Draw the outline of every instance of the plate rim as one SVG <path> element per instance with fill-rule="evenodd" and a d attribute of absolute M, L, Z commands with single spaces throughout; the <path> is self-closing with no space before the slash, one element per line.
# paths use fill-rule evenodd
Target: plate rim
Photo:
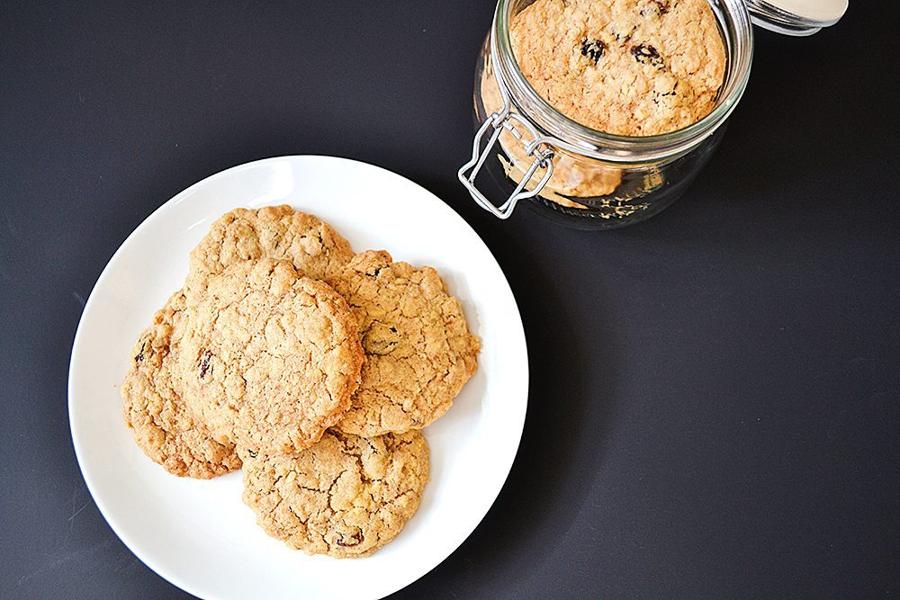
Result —
<path fill-rule="evenodd" d="M 67 412 L 71 442 L 82 478 L 99 512 L 112 531 L 133 555 L 158 576 L 178 588 L 200 598 L 214 598 L 176 574 L 159 568 L 159 564 L 139 549 L 139 543 L 123 531 L 100 496 L 95 493 L 95 484 L 86 472 L 73 416 L 74 379 L 73 370 L 78 349 L 83 335 L 85 318 L 95 300 L 95 293 L 108 276 L 112 265 L 132 239 L 165 211 L 178 205 L 197 188 L 218 179 L 249 169 L 271 163 L 316 160 L 344 162 L 365 169 L 375 169 L 404 180 L 432 199 L 451 220 L 456 220 L 481 243 L 500 273 L 512 300 L 511 307 L 524 354 L 524 396 L 521 416 L 515 424 L 517 428 L 516 443 L 503 470 L 503 476 L 484 511 L 466 534 L 439 553 L 440 559 L 423 570 L 419 569 L 410 574 L 399 587 L 385 593 L 382 598 L 410 586 L 442 564 L 473 534 L 493 507 L 508 479 L 520 447 L 527 415 L 530 383 L 530 371 L 527 340 L 517 301 L 505 273 L 490 248 L 472 226 L 458 213 L 437 195 L 415 181 L 387 168 L 363 161 L 339 156 L 316 154 L 297 154 L 268 157 L 238 164 L 209 175 L 185 188 L 161 204 L 148 215 L 127 235 L 107 261 L 93 285 L 81 313 L 71 347 L 67 378 Z"/>

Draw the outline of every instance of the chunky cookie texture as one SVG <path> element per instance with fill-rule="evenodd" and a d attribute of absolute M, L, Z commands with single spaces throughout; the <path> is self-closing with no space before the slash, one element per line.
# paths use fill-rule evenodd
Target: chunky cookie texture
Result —
<path fill-rule="evenodd" d="M 510 30 L 513 50 L 522 72 L 536 91 L 560 112 L 588 127 L 617 135 L 642 136 L 661 134 L 683 128 L 702 119 L 713 109 L 724 78 L 727 62 L 724 42 L 708 0 L 537 0 L 514 17 Z"/>
<path fill-rule="evenodd" d="M 243 261 L 264 258 L 289 260 L 300 274 L 315 279 L 330 281 L 339 273 L 354 255 L 349 243 L 330 226 L 314 216 L 297 211 L 286 204 L 255 209 L 239 208 L 226 213 L 215 222 L 199 245 L 191 252 L 189 273 L 185 286 L 185 292 L 191 302 L 198 301 L 205 293 L 209 278 L 222 272 L 230 266 Z"/>
<path fill-rule="evenodd" d="M 170 298 L 162 309 L 155 314 L 152 324 L 141 334 L 132 352 L 131 367 L 120 389 L 124 404 L 124 417 L 138 445 L 146 455 L 175 475 L 205 479 L 214 477 L 239 468 L 241 464 L 233 445 L 227 441 L 216 441 L 204 424 L 196 419 L 187 409 L 181 397 L 175 390 L 175 378 L 173 374 L 182 329 L 182 317 L 185 306 L 185 296 L 180 290 Z"/>
<path fill-rule="evenodd" d="M 176 388 L 181 389 L 191 411 L 202 419 L 219 442 L 236 444 L 248 450 L 267 453 L 292 453 L 313 445 L 350 405 L 350 397 L 358 384 L 364 356 L 355 319 L 345 301 L 326 283 L 299 276 L 290 262 L 271 259 L 238 262 L 208 280 L 205 299 L 185 311 L 184 332 L 178 357 Z"/>
<path fill-rule="evenodd" d="M 291 546 L 311 554 L 326 554 L 337 557 L 358 557 L 370 554 L 394 538 L 417 509 L 429 474 L 428 446 L 421 433 L 391 434 L 369 439 L 330 431 L 315 445 L 293 457 L 280 455 L 270 456 L 243 451 L 244 502 L 255 511 L 259 525 L 272 536 L 283 540 Z"/>
<path fill-rule="evenodd" d="M 459 301 L 447 293 L 442 280 L 432 267 L 416 268 L 404 262 L 395 263 L 386 251 L 369 251 L 356 255 L 334 285 L 352 308 L 358 324 L 366 357 L 359 388 L 352 398 L 352 406 L 335 427 L 346 433 L 371 436 L 423 428 L 444 414 L 450 407 L 454 398 L 476 370 L 480 341 L 470 333 Z"/>

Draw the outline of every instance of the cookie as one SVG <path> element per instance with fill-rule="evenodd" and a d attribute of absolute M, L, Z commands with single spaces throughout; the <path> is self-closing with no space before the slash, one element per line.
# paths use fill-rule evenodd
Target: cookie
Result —
<path fill-rule="evenodd" d="M 514 16 L 510 30 L 513 51 L 521 71 L 537 93 L 566 116 L 590 128 L 618 135 L 635 136 L 657 135 L 681 129 L 702 119 L 714 108 L 726 72 L 727 56 L 716 18 L 707 0 L 538 0 Z"/>
<path fill-rule="evenodd" d="M 217 219 L 201 242 L 191 253 L 189 274 L 185 284 L 185 291 L 191 303 L 198 301 L 204 295 L 209 278 L 222 272 L 231 265 L 246 260 L 268 258 L 289 260 L 303 276 L 329 281 L 340 272 L 354 255 L 348 242 L 328 225 L 314 216 L 297 211 L 286 205 L 253 209 L 236 208 Z"/>
<path fill-rule="evenodd" d="M 480 341 L 470 333 L 459 301 L 448 294 L 436 271 L 429 267 L 418 269 L 404 262 L 393 263 L 390 255 L 383 251 L 368 251 L 355 256 L 334 285 L 351 306 L 356 317 L 366 357 L 359 388 L 352 398 L 352 405 L 336 427 L 343 432 L 371 437 L 389 432 L 397 433 L 424 427 L 445 413 L 463 386 L 476 370 Z"/>
<path fill-rule="evenodd" d="M 232 443 L 214 440 L 205 425 L 193 417 L 174 388 L 172 369 L 176 362 L 185 298 L 180 290 L 170 298 L 162 309 L 155 314 L 152 324 L 140 336 L 132 353 L 131 367 L 120 389 L 124 404 L 124 416 L 136 442 L 146 455 L 175 475 L 205 479 L 214 477 L 239 468 L 241 464 Z"/>
<path fill-rule="evenodd" d="M 356 322 L 344 299 L 323 282 L 299 276 L 290 262 L 271 259 L 238 262 L 208 280 L 205 299 L 185 311 L 185 322 L 178 367 L 178 385 L 190 409 L 201 417 L 219 441 L 230 441 L 250 450 L 272 453 L 293 453 L 314 444 L 350 405 L 350 396 L 357 386 L 364 357 Z"/>
<path fill-rule="evenodd" d="M 255 511 L 258 523 L 268 534 L 310 554 L 325 554 L 342 558 L 369 555 L 395 537 L 416 511 L 429 474 L 428 445 L 419 432 L 368 438 L 328 431 L 318 443 L 294 457 L 279 455 L 267 456 L 243 451 L 244 502 Z"/>

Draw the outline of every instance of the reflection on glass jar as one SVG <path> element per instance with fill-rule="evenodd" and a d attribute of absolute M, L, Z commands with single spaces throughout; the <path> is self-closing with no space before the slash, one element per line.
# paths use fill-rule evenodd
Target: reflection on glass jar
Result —
<path fill-rule="evenodd" d="M 613 164 L 564 150 L 556 150 L 550 159 L 553 163 L 551 178 L 539 189 L 537 198 L 552 208 L 564 214 L 570 213 L 579 218 L 586 214 L 594 218 L 624 224 L 625 219 L 639 213 L 643 216 L 651 207 L 649 203 L 641 200 L 648 193 L 660 188 L 664 180 L 659 164 L 642 165 L 638 164 L 624 165 Z M 496 166 L 500 167 L 503 176 L 513 182 L 520 183 L 535 159 L 525 153 L 525 147 L 519 140 L 526 139 L 527 133 L 513 124 L 511 130 L 503 129 L 498 140 L 500 148 L 496 155 L 497 165 L 488 164 L 485 168 L 493 168 L 496 180 Z M 490 56 L 486 52 L 480 78 L 480 97 L 476 94 L 476 114 L 479 121 L 503 110 L 503 99 L 490 65 Z M 536 189 L 543 173 L 536 171 L 524 186 L 530 190 Z"/>

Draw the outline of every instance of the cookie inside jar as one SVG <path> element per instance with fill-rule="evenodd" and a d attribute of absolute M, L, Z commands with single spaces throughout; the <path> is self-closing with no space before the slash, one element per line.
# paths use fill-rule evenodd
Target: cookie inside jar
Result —
<path fill-rule="evenodd" d="M 559 113 L 583 126 L 601 133 L 632 138 L 663 135 L 689 126 L 703 119 L 715 108 L 726 74 L 728 60 L 725 43 L 716 17 L 707 0 L 535 0 L 512 16 L 509 26 L 510 41 L 518 68 L 533 90 Z M 665 175 L 659 165 L 633 165 L 604 162 L 562 150 L 553 153 L 553 174 L 539 196 L 570 209 L 603 208 L 610 217 L 624 217 L 644 209 L 640 198 L 665 184 Z M 518 184 L 535 158 L 526 154 L 525 146 L 507 129 L 498 138 L 505 155 L 499 158 L 506 175 Z M 503 106 L 503 100 L 491 68 L 485 68 L 479 83 L 482 101 L 488 114 Z M 535 172 L 526 187 L 535 187 L 543 174 Z"/>

